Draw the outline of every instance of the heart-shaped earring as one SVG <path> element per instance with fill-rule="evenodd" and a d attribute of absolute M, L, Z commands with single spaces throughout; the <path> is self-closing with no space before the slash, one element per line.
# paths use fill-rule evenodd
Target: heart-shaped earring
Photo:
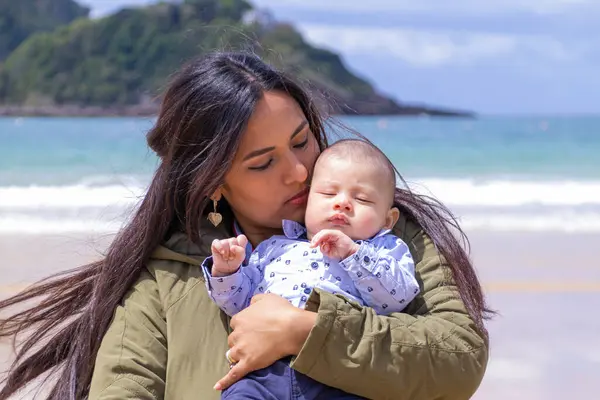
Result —
<path fill-rule="evenodd" d="M 221 214 L 217 212 L 217 200 L 213 199 L 213 203 L 214 211 L 209 213 L 207 218 L 216 228 L 222 221 L 222 216 Z"/>

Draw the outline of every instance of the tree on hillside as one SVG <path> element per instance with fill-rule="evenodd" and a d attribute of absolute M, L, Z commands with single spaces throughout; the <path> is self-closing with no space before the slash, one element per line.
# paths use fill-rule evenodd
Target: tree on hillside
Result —
<path fill-rule="evenodd" d="M 0 0 L 0 61 L 4 59 L 25 40 L 32 34 L 38 32 L 51 31 L 62 25 L 68 24 L 78 18 L 88 16 L 89 9 L 80 5 L 72 0 Z"/>

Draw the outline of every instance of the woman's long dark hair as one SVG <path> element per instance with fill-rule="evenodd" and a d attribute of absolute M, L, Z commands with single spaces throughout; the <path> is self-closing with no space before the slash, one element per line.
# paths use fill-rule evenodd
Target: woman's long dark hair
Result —
<path fill-rule="evenodd" d="M 0 320 L 0 338 L 26 335 L 0 392 L 0 400 L 5 400 L 37 378 L 49 373 L 53 374 L 48 399 L 60 400 L 87 398 L 98 348 L 116 308 L 136 279 L 155 248 L 176 230 L 184 230 L 190 238 L 200 238 L 199 225 L 211 194 L 218 188 L 230 166 L 253 110 L 265 91 L 278 90 L 287 92 L 301 107 L 322 149 L 327 146 L 324 120 L 307 91 L 285 75 L 266 64 L 251 53 L 211 53 L 188 64 L 175 76 L 164 96 L 157 121 L 147 136 L 148 146 L 160 156 L 160 162 L 145 196 L 129 222 L 116 236 L 102 260 L 73 270 L 54 275 L 7 299 L 0 301 L 0 311 L 16 306 L 22 310 Z M 442 205 L 407 191 L 400 191 L 397 199 L 405 212 L 423 227 L 433 240 L 452 271 L 460 294 L 472 318 L 482 329 L 486 308 L 481 288 L 466 253 L 451 231 L 453 218 Z M 27 307 L 25 303 L 34 300 L 35 304 Z"/>

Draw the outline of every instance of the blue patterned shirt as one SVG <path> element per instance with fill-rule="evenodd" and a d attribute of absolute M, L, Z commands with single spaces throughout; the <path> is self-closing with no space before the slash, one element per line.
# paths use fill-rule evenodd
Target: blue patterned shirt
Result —
<path fill-rule="evenodd" d="M 337 261 L 326 256 L 317 248 L 310 248 L 310 243 L 306 238 L 306 229 L 299 223 L 286 220 L 283 224 L 284 235 L 277 235 L 260 243 L 254 251 L 248 243 L 246 259 L 237 272 L 223 277 L 212 277 L 210 273 L 212 266 L 212 257 L 206 258 L 202 265 L 209 295 L 222 310 L 231 316 L 237 313 L 249 305 L 253 295 L 263 293 L 272 293 L 282 296 L 298 307 L 304 307 L 312 289 L 316 287 L 334 294 L 340 294 L 355 302 L 371 307 L 379 314 L 387 314 L 401 311 L 419 293 L 419 286 L 414 275 L 414 262 L 406 244 L 387 230 L 383 230 L 370 240 L 358 241 L 360 247 L 356 253 L 341 261 Z"/>

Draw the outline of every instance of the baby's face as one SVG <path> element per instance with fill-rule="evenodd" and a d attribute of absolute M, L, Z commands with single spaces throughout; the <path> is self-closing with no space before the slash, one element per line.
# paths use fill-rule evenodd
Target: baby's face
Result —
<path fill-rule="evenodd" d="M 397 217 L 391 209 L 392 205 L 391 198 L 393 190 L 381 172 L 376 165 L 367 165 L 349 161 L 337 156 L 326 156 L 317 162 L 314 170 L 305 218 L 305 222 L 309 238 L 324 229 L 333 229 L 340 230 L 354 240 L 365 240 L 377 234 L 381 229 L 392 227 L 396 221 Z"/>

